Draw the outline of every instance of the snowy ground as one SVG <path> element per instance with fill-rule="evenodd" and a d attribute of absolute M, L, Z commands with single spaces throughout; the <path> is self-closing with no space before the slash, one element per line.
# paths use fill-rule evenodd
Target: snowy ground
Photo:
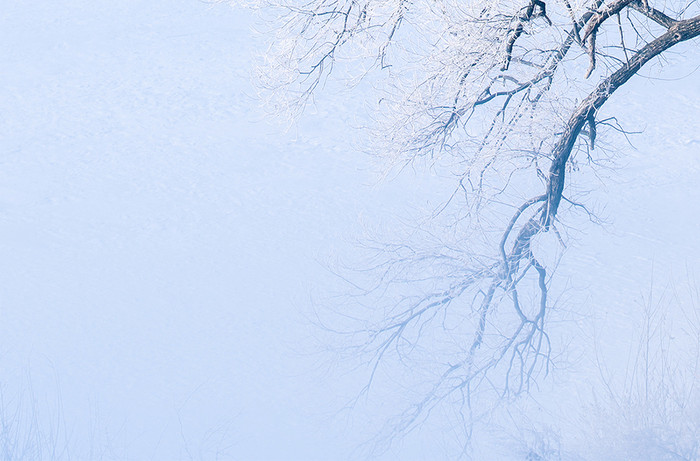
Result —
<path fill-rule="evenodd" d="M 308 355 L 315 333 L 307 321 L 310 298 L 332 279 L 323 262 L 329 257 L 354 253 L 352 241 L 362 230 L 360 215 L 366 222 L 416 206 L 435 179 L 411 172 L 383 185 L 366 157 L 352 149 L 351 108 L 342 99 L 322 101 L 289 131 L 265 121 L 250 82 L 251 54 L 262 45 L 251 33 L 249 13 L 193 0 L 64 1 L 10 2 L 0 14 L 0 254 L 0 378 L 4 424 L 15 422 L 19 441 L 34 429 L 42 434 L 44 445 L 58 449 L 44 459 L 347 459 L 365 436 L 361 414 L 337 413 L 365 377 L 328 373 L 318 355 Z M 571 308 L 594 313 L 604 350 L 626 350 L 640 301 L 651 285 L 667 287 L 700 275 L 700 188 L 696 182 L 700 169 L 700 52 L 695 41 L 670 58 L 677 63 L 662 70 L 658 62 L 616 95 L 607 108 L 629 130 L 644 128 L 644 134 L 631 138 L 636 150 L 615 139 L 619 168 L 605 173 L 606 181 L 588 198 L 610 222 L 604 226 L 584 225 L 558 273 L 571 283 L 568 298 Z M 428 459 L 443 448 L 437 443 L 414 454 Z M 592 331 L 591 323 L 570 331 Z"/>

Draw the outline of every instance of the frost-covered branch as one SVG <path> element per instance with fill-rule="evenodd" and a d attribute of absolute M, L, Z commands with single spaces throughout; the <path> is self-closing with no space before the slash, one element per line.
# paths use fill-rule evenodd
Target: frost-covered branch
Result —
<path fill-rule="evenodd" d="M 584 206 L 565 198 L 567 179 L 579 148 L 586 151 L 589 162 L 598 137 L 598 112 L 611 96 L 646 64 L 676 44 L 700 36 L 700 16 L 689 17 L 691 4 L 666 2 L 662 7 L 643 0 L 587 0 L 577 3 L 536 0 L 467 2 L 447 0 L 309 0 L 266 3 L 276 14 L 276 35 L 265 58 L 261 82 L 279 102 L 280 91 L 302 106 L 333 69 L 337 77 L 357 83 L 358 73 L 374 90 L 359 96 L 376 97 L 375 152 L 394 166 L 426 161 L 456 177 L 455 192 L 432 218 L 452 213 L 453 221 L 446 225 L 453 240 L 439 240 L 436 250 L 420 251 L 421 242 L 379 246 L 379 254 L 387 260 L 374 266 L 378 286 L 363 293 L 371 319 L 352 333 L 358 340 L 357 351 L 370 356 L 369 390 L 380 368 L 392 357 L 403 363 L 423 354 L 434 359 L 439 345 L 441 360 L 430 360 L 433 379 L 416 403 L 391 425 L 393 431 L 406 432 L 439 404 L 460 402 L 471 416 L 473 396 L 490 389 L 499 398 L 528 391 L 551 367 L 553 346 L 545 324 L 553 306 L 550 293 L 554 268 L 537 258 L 535 241 L 551 231 L 564 244 L 556 226 L 561 220 L 561 200 L 589 213 Z"/>

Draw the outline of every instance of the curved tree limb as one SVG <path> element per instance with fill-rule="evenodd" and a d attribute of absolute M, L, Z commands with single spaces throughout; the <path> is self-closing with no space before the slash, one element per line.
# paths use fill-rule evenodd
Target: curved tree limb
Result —
<path fill-rule="evenodd" d="M 697 37 L 700 33 L 700 15 L 690 19 L 676 22 L 671 25 L 666 33 L 649 43 L 632 56 L 628 62 L 598 85 L 594 91 L 581 103 L 570 118 L 563 133 L 553 148 L 553 158 L 547 181 L 547 207 L 542 217 L 542 223 L 545 229 L 552 223 L 556 215 L 564 187 L 566 161 L 570 158 L 576 140 L 584 125 L 602 106 L 619 87 L 625 83 L 634 75 L 649 61 L 675 45 L 681 42 Z"/>

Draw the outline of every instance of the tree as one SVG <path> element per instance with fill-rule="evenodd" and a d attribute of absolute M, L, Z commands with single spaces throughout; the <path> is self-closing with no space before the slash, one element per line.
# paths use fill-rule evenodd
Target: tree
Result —
<path fill-rule="evenodd" d="M 700 18 L 696 1 L 675 0 L 656 5 L 650 0 L 584 0 L 580 2 L 532 0 L 493 0 L 462 2 L 447 0 L 335 0 L 279 1 L 265 2 L 264 12 L 272 11 L 276 30 L 260 81 L 271 90 L 272 101 L 298 113 L 317 89 L 335 71 L 352 81 L 370 80 L 377 100 L 376 151 L 398 165 L 447 163 L 454 176 L 454 192 L 432 216 L 432 224 L 450 216 L 441 238 L 424 226 L 422 236 L 436 242 L 428 251 L 406 242 L 380 245 L 379 284 L 362 292 L 372 304 L 384 303 L 379 317 L 368 316 L 358 348 L 371 356 L 370 382 L 389 355 L 404 359 L 426 351 L 441 368 L 415 404 L 394 424 L 393 431 L 408 431 L 441 402 L 456 405 L 471 419 L 472 399 L 490 392 L 499 398 L 523 393 L 550 369 L 552 345 L 546 326 L 554 265 L 547 265 L 536 255 L 535 242 L 553 234 L 564 248 L 565 211 L 581 211 L 593 217 L 586 207 L 568 194 L 569 179 L 581 164 L 594 166 L 605 157 L 599 154 L 597 134 L 601 128 L 621 129 L 613 118 L 602 118 L 601 107 L 646 64 L 678 44 L 700 36 Z"/>

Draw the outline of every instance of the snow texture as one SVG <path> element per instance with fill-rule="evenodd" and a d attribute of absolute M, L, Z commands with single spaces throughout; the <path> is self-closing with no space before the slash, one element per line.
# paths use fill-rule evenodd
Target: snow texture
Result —
<path fill-rule="evenodd" d="M 348 459 L 371 433 L 363 418 L 376 422 L 401 410 L 390 406 L 340 411 L 366 381 L 366 373 L 336 371 L 314 350 L 315 327 L 307 320 L 314 295 L 335 283 L 324 261 L 353 254 L 363 221 L 378 224 L 439 199 L 431 172 L 406 171 L 382 183 L 371 162 L 354 148 L 353 114 L 362 112 L 342 95 L 318 100 L 289 131 L 278 122 L 268 123 L 250 81 L 254 54 L 263 44 L 251 31 L 253 21 L 248 12 L 225 5 L 188 0 L 41 1 L 4 3 L 0 17 L 0 324 L 0 382 L 3 428 L 16 427 L 14 453 L 3 440 L 3 456 L 18 460 L 44 444 L 43 459 Z M 692 42 L 670 56 L 671 63 L 654 63 L 614 96 L 606 110 L 630 130 L 644 129 L 631 139 L 636 149 L 610 132 L 617 167 L 596 175 L 581 173 L 575 185 L 607 220 L 603 226 L 581 221 L 558 270 L 565 309 L 582 314 L 555 328 L 583 356 L 580 374 L 557 381 L 559 397 L 543 388 L 541 413 L 577 402 L 560 396 L 588 395 L 587 376 L 595 376 L 589 339 L 593 333 L 612 367 L 624 363 L 650 283 L 661 291 L 700 278 L 700 186 L 700 80 L 698 43 Z M 429 429 L 414 442 L 407 441 L 386 455 L 387 459 L 440 459 L 447 436 Z M 516 455 L 491 452 L 492 459 Z M 27 434 L 41 434 L 33 443 Z"/>

